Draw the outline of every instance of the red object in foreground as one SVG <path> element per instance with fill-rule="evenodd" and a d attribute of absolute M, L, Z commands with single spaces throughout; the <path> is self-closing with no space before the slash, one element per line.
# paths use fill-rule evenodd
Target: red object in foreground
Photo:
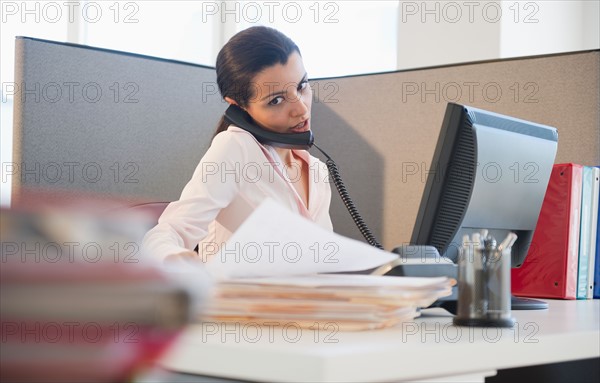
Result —
<path fill-rule="evenodd" d="M 67 206 L 43 203 L 41 198 L 32 203 L 20 205 L 18 209 L 2 210 L 0 230 L 2 241 L 0 276 L 0 324 L 1 330 L 0 381 L 23 382 L 114 382 L 130 380 L 138 369 L 151 363 L 169 346 L 190 318 L 191 294 L 180 285 L 170 281 L 162 271 L 144 260 L 136 237 L 138 232 L 149 225 L 144 219 L 129 212 L 124 216 L 105 214 L 107 209 L 85 212 L 80 207 L 74 211 Z"/>

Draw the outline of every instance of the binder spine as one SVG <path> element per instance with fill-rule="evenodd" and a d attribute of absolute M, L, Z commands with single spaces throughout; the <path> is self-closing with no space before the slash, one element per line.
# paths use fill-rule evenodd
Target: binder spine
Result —
<path fill-rule="evenodd" d="M 588 284 L 587 299 L 593 299 L 597 295 L 600 297 L 600 289 L 599 285 L 600 281 L 600 266 L 598 258 L 598 243 L 600 238 L 598 237 L 599 225 L 598 225 L 600 198 L 600 167 L 592 167 L 593 175 L 592 196 L 591 209 L 591 229 L 590 250 L 588 274 Z"/>
<path fill-rule="evenodd" d="M 576 299 L 577 295 L 577 281 L 578 271 L 579 249 L 580 227 L 581 201 L 583 172 L 583 166 L 571 164 L 571 178 L 569 187 L 570 197 L 570 208 L 568 209 L 569 233 L 567 237 L 568 249 L 568 253 L 565 259 L 566 264 L 565 287 L 565 298 L 570 299 Z"/>
<path fill-rule="evenodd" d="M 591 209 L 592 187 L 592 180 L 593 174 L 591 168 L 586 166 L 583 170 L 581 206 L 580 223 L 579 248 L 578 271 L 577 299 L 587 299 L 588 281 L 588 271 L 590 255 L 591 227 Z"/>

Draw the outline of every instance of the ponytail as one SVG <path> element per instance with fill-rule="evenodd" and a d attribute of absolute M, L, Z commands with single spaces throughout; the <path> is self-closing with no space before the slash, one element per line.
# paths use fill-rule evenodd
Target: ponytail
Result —
<path fill-rule="evenodd" d="M 227 120 L 225 120 L 224 116 L 222 116 L 217 125 L 217 127 L 215 132 L 213 135 L 212 139 L 214 139 L 214 137 L 220 133 L 227 130 L 230 124 Z"/>

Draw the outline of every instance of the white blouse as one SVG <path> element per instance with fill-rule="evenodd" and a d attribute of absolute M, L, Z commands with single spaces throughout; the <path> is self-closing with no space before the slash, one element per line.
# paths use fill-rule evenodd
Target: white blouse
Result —
<path fill-rule="evenodd" d="M 221 247 L 244 220 L 264 199 L 270 198 L 327 229 L 333 231 L 329 211 L 331 195 L 327 166 L 304 150 L 294 150 L 294 154 L 309 164 L 309 179 L 308 208 L 304 203 L 292 183 L 301 174 L 300 169 L 288 168 L 285 172 L 285 165 L 273 147 L 260 144 L 249 132 L 232 125 L 227 130 L 218 134 L 196 168 L 191 179 L 184 188 L 179 200 L 170 203 L 159 218 L 158 224 L 147 233 L 143 240 L 143 248 L 153 257 L 161 260 L 170 255 L 193 249 L 199 244 L 199 253 L 205 260 L 217 253 Z"/>

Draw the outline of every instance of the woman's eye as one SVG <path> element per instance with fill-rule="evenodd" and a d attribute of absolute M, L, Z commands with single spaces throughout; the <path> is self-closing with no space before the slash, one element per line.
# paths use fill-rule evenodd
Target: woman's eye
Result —
<path fill-rule="evenodd" d="M 269 102 L 269 105 L 277 105 L 281 103 L 282 101 L 283 103 L 283 97 L 280 96 L 275 98 Z"/>
<path fill-rule="evenodd" d="M 305 90 L 308 85 L 308 81 L 304 81 L 300 83 L 298 89 L 300 91 Z"/>

